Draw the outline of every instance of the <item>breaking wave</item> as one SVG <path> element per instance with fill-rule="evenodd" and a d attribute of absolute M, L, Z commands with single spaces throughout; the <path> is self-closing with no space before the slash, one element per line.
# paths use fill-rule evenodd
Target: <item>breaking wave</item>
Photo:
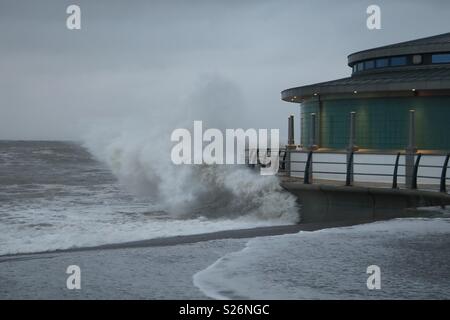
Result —
<path fill-rule="evenodd" d="M 205 126 L 222 129 L 227 128 L 235 128 L 242 108 L 241 102 L 232 97 L 239 96 L 237 87 L 221 79 L 212 79 L 193 95 L 195 99 L 191 99 L 179 108 L 173 107 L 170 111 L 165 108 L 154 108 L 145 116 L 141 115 L 117 122 L 112 122 L 99 125 L 86 136 L 84 145 L 96 158 L 107 164 L 120 182 L 136 195 L 148 197 L 165 211 L 178 217 L 204 217 L 213 218 L 247 216 L 252 216 L 262 219 L 280 219 L 294 222 L 298 220 L 298 210 L 295 197 L 282 189 L 276 176 L 262 176 L 246 167 L 237 165 L 173 165 L 169 154 L 173 145 L 169 136 L 175 128 L 189 128 L 194 120 L 202 120 Z M 230 105 L 220 105 L 216 108 L 208 103 L 215 100 L 210 97 L 201 99 L 205 96 L 216 93 L 222 97 L 229 95 Z M 229 114 L 236 114 L 234 118 Z"/>
<path fill-rule="evenodd" d="M 263 219 L 280 219 L 295 222 L 298 218 L 298 213 L 295 197 L 281 188 L 277 176 L 262 176 L 246 167 L 235 165 L 173 165 L 170 158 L 170 139 L 161 139 L 161 135 L 155 136 L 130 130 L 118 134 L 110 139 L 95 139 L 93 135 L 85 144 L 89 151 L 108 166 L 123 185 L 132 192 L 141 197 L 147 197 L 159 205 L 160 209 L 180 217 L 190 218 L 201 216 L 211 218 L 252 216 Z"/>

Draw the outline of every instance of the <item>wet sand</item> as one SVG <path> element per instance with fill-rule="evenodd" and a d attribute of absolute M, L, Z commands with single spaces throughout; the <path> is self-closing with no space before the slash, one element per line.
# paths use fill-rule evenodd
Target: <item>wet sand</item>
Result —
<path fill-rule="evenodd" d="M 128 242 L 109 244 L 97 246 L 72 248 L 68 249 L 51 251 L 13 254 L 0 256 L 0 263 L 6 260 L 10 261 L 12 259 L 26 256 L 55 253 L 77 252 L 122 249 L 157 247 L 172 246 L 184 244 L 189 244 L 207 241 L 229 239 L 245 239 L 258 237 L 297 233 L 301 231 L 314 231 L 329 228 L 349 226 L 364 223 L 370 223 L 374 220 L 363 220 L 361 221 L 351 221 L 320 223 L 303 223 L 292 225 L 286 225 L 243 229 L 229 230 L 208 233 L 168 237 Z"/>

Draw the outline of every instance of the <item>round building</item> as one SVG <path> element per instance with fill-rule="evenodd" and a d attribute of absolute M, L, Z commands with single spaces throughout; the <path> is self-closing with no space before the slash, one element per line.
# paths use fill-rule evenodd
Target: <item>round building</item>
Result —
<path fill-rule="evenodd" d="M 287 102 L 300 103 L 301 144 L 305 147 L 313 147 L 326 150 L 345 150 L 349 145 L 351 115 L 354 111 L 354 144 L 361 150 L 403 150 L 408 147 L 410 124 L 413 120 L 415 128 L 415 145 L 419 150 L 440 152 L 450 150 L 450 33 L 371 49 L 354 53 L 348 56 L 348 65 L 352 70 L 351 76 L 346 78 L 288 89 L 282 92 L 282 99 Z"/>

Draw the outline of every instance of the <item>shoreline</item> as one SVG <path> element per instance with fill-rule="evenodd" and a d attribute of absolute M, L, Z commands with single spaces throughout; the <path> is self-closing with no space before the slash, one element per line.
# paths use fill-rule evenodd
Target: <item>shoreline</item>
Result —
<path fill-rule="evenodd" d="M 85 300 L 100 299 L 208 299 L 212 297 L 194 283 L 193 276 L 203 271 L 210 275 L 204 279 L 216 280 L 216 285 L 228 287 L 223 289 L 235 292 L 244 278 L 253 286 L 263 285 L 257 292 L 244 293 L 239 296 L 259 297 L 259 293 L 271 287 L 265 274 L 274 270 L 274 263 L 279 263 L 275 269 L 283 274 L 277 278 L 288 279 L 294 291 L 266 291 L 266 297 L 295 297 L 300 299 L 321 298 L 314 295 L 305 295 L 295 289 L 301 287 L 314 288 L 318 276 L 334 282 L 338 273 L 340 285 L 329 292 L 331 298 L 347 294 L 349 285 L 358 297 L 370 299 L 376 297 L 366 290 L 361 290 L 361 275 L 371 263 L 378 262 L 393 272 L 386 274 L 386 283 L 397 284 L 376 295 L 381 299 L 396 297 L 413 298 L 431 298 L 448 295 L 448 290 L 441 278 L 448 278 L 448 251 L 440 249 L 448 246 L 449 220 L 444 225 L 439 221 L 402 221 L 394 218 L 387 225 L 378 223 L 386 220 L 359 221 L 332 223 L 306 223 L 294 225 L 252 228 L 155 239 L 39 253 L 19 254 L 0 257 L 0 278 L 3 284 L 0 288 L 0 299 L 60 299 L 81 299 Z M 430 262 L 439 267 L 435 273 L 421 276 L 414 273 L 403 282 L 405 261 L 414 262 L 416 270 L 423 270 Z M 81 290 L 71 290 L 67 288 L 68 266 L 77 265 L 81 271 Z M 406 292 L 401 288 L 416 281 L 421 281 L 438 289 L 417 294 Z M 301 236 L 275 237 L 271 236 L 318 230 L 324 231 L 299 233 Z M 397 253 L 392 265 L 384 265 L 392 255 L 391 248 Z M 219 262 L 225 266 L 224 270 L 210 267 Z M 250 266 L 253 277 L 247 279 Z M 230 280 L 226 277 L 230 274 L 236 274 Z M 429 224 L 435 232 L 430 233 Z M 335 255 L 337 249 L 343 254 Z M 230 260 L 224 257 L 235 257 Z M 385 250 L 387 244 L 390 250 Z"/>
<path fill-rule="evenodd" d="M 303 231 L 315 231 L 325 229 L 351 226 L 379 221 L 380 220 L 360 220 L 356 221 L 329 222 L 309 223 L 302 223 L 291 225 L 286 225 L 263 227 L 218 231 L 214 232 L 189 235 L 185 235 L 157 238 L 142 240 L 93 246 L 91 247 L 80 247 L 65 249 L 61 249 L 50 251 L 46 251 L 0 255 L 0 263 L 17 259 L 28 256 L 36 256 L 48 254 L 55 254 L 81 252 L 110 250 L 139 248 L 158 247 L 173 246 L 186 244 L 190 244 L 214 240 L 235 239 L 241 239 L 280 235 L 287 234 L 294 234 Z"/>

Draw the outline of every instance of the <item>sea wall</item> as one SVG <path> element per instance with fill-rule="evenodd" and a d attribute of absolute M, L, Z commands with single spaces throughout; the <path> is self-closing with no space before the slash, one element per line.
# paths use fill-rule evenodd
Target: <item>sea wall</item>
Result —
<path fill-rule="evenodd" d="M 386 219 L 400 217 L 404 217 L 414 215 L 414 211 L 407 209 L 421 207 L 450 205 L 450 194 L 428 191 L 395 189 L 385 188 L 355 187 L 337 186 L 314 184 L 305 184 L 298 182 L 281 182 L 282 187 L 297 196 L 298 201 L 301 205 L 301 222 L 361 221 Z"/>

